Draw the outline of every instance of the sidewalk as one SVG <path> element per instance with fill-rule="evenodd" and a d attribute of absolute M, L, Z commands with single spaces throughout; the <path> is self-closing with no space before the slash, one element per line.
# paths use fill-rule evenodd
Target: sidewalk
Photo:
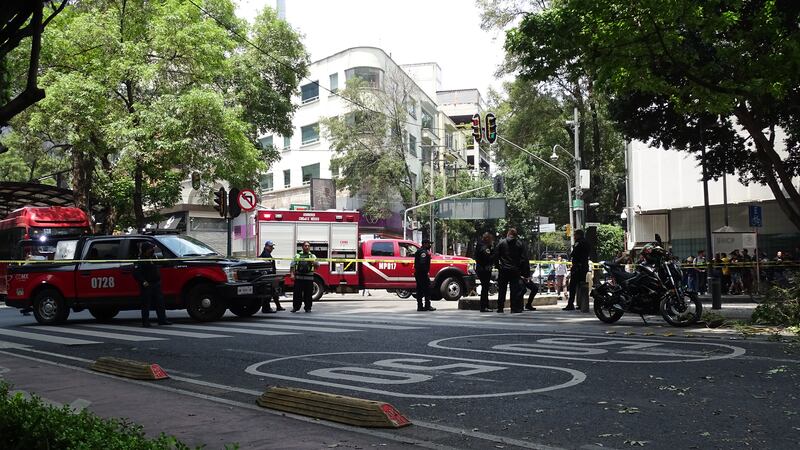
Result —
<path fill-rule="evenodd" d="M 211 400 L 201 394 L 187 394 L 144 384 L 151 383 L 166 387 L 169 382 L 137 382 L 14 356 L 0 352 L 0 378 L 12 385 L 12 390 L 34 393 L 49 402 L 71 405 L 88 405 L 87 409 L 103 418 L 124 417 L 144 427 L 147 436 L 157 436 L 162 432 L 174 436 L 192 448 L 204 444 L 209 449 L 221 449 L 227 444 L 237 443 L 240 448 L 277 449 L 341 448 L 404 448 L 410 447 L 394 440 L 381 438 L 382 430 L 367 430 L 364 434 L 350 431 L 347 426 L 332 426 L 316 424 L 311 420 L 298 420 L 258 407 L 253 396 L 251 406 L 231 401 L 227 404 Z"/>

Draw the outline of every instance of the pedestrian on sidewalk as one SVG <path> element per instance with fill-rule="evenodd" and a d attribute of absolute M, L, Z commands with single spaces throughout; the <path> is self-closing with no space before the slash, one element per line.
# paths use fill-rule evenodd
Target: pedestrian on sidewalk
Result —
<path fill-rule="evenodd" d="M 275 277 L 272 286 L 271 298 L 276 307 L 273 311 L 270 305 L 270 298 L 266 297 L 263 301 L 262 310 L 263 313 L 272 313 L 285 310 L 281 305 L 279 299 L 279 281 L 278 277 Z M 266 274 L 276 274 L 276 264 L 272 254 L 275 245 L 273 241 L 267 240 L 264 245 L 264 247 L 259 257 L 267 259 L 266 260 L 267 267 Z"/>
<path fill-rule="evenodd" d="M 707 291 L 707 279 L 706 258 L 704 250 L 698 250 L 697 255 L 694 261 L 696 271 L 697 281 L 697 290 L 700 295 L 705 295 Z"/>
<path fill-rule="evenodd" d="M 510 285 L 510 301 L 512 313 L 523 313 L 524 279 L 530 277 L 530 266 L 524 244 L 518 238 L 516 228 L 510 228 L 505 238 L 497 245 L 497 263 L 499 267 L 498 292 L 498 313 L 502 313 L 504 309 L 505 295 Z"/>
<path fill-rule="evenodd" d="M 302 305 L 306 313 L 311 312 L 313 299 L 314 279 L 314 274 L 320 265 L 316 260 L 316 256 L 311 251 L 311 243 L 307 241 L 302 243 L 302 250 L 296 254 L 290 268 L 290 276 L 294 281 L 293 304 L 293 308 L 292 312 L 297 312 Z"/>
<path fill-rule="evenodd" d="M 152 261 L 155 257 L 155 245 L 149 242 L 143 242 L 140 247 L 139 261 L 134 264 L 133 276 L 140 285 L 140 294 L 142 327 L 150 327 L 149 316 L 150 309 L 154 307 L 156 310 L 159 325 L 169 325 L 173 324 L 166 319 L 165 303 L 161 288 L 161 279 L 158 266 Z"/>
<path fill-rule="evenodd" d="M 431 240 L 426 238 L 422 240 L 422 246 L 417 251 L 414 256 L 414 273 L 416 284 L 417 311 L 434 311 L 437 309 L 431 306 L 430 293 L 430 280 L 429 275 L 431 260 Z"/>
<path fill-rule="evenodd" d="M 568 304 L 562 309 L 568 311 L 575 310 L 575 299 L 581 284 L 586 283 L 586 279 L 589 268 L 589 256 L 591 252 L 591 246 L 585 238 L 584 231 L 580 229 L 574 231 L 575 235 L 575 243 L 572 249 L 571 256 L 571 260 L 572 264 L 570 273 L 569 292 Z"/>
<path fill-rule="evenodd" d="M 563 294 L 565 285 L 565 279 L 568 272 L 566 263 L 561 255 L 559 255 L 556 262 L 555 267 L 555 277 L 556 293 L 560 298 Z"/>
<path fill-rule="evenodd" d="M 491 277 L 493 268 L 496 262 L 496 256 L 495 251 L 494 238 L 492 234 L 486 232 L 481 236 L 481 241 L 478 245 L 475 253 L 476 269 L 476 273 L 480 282 L 481 289 L 480 300 L 480 312 L 490 312 L 489 305 L 489 291 L 491 283 Z"/>

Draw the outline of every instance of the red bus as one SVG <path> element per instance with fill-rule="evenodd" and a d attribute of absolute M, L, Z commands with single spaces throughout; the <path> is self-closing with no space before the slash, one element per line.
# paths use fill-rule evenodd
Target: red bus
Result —
<path fill-rule="evenodd" d="M 0 221 L 0 300 L 4 299 L 7 293 L 7 280 L 6 276 L 8 263 L 1 261 L 25 259 L 32 256 L 42 259 L 53 259 L 55 247 L 47 244 L 52 240 L 83 236 L 91 233 L 90 221 L 85 212 L 78 208 L 54 206 L 55 207 L 23 207 L 13 211 L 5 218 Z M 20 247 L 20 241 L 32 241 L 38 243 L 34 246 L 30 244 Z"/>

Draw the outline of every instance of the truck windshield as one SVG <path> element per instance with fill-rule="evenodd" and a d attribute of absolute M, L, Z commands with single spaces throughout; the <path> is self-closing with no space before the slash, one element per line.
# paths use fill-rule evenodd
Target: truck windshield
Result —
<path fill-rule="evenodd" d="M 156 236 L 156 239 L 165 246 L 178 257 L 203 256 L 218 256 L 218 253 L 199 240 L 186 236 L 165 235 L 167 236 Z"/>

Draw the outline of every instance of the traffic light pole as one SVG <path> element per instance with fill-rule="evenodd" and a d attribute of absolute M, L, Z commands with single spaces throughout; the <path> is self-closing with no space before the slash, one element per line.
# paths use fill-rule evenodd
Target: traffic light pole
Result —
<path fill-rule="evenodd" d="M 443 197 L 439 199 L 427 202 L 405 209 L 403 215 L 403 235 L 404 239 L 407 239 L 407 216 L 409 212 L 423 207 L 435 204 L 448 199 L 463 195 L 484 189 L 494 186 L 491 183 L 483 186 L 458 193 Z"/>
<path fill-rule="evenodd" d="M 230 258 L 232 253 L 232 219 L 228 217 L 227 219 L 226 217 L 227 227 L 227 251 L 226 255 L 229 259 Z"/>
<path fill-rule="evenodd" d="M 568 186 L 567 192 L 568 194 L 568 206 L 570 226 L 571 227 L 570 240 L 571 245 L 574 245 L 574 232 L 575 228 L 573 220 L 572 199 L 572 179 L 571 175 L 535 154 L 520 146 L 498 135 L 498 139 L 522 151 L 556 172 L 562 176 L 567 180 Z"/>

